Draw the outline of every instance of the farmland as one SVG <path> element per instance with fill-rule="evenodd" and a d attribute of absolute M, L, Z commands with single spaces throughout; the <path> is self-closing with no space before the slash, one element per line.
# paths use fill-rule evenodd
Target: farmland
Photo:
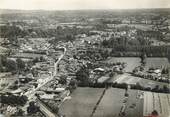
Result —
<path fill-rule="evenodd" d="M 160 117 L 169 117 L 170 113 L 170 94 L 162 94 L 158 93 L 144 92 L 144 105 L 143 110 L 144 108 L 143 115 L 145 116 L 149 115 L 153 110 L 157 110 L 158 113 Z"/>
<path fill-rule="evenodd" d="M 170 94 L 155 93 L 129 89 L 127 92 L 129 96 L 125 98 L 125 91 L 124 89 L 112 88 L 107 89 L 104 94 L 100 101 L 99 100 L 104 90 L 103 88 L 99 89 L 100 88 L 79 88 L 75 90 L 71 96 L 71 99 L 66 101 L 62 104 L 60 109 L 60 113 L 69 117 L 114 117 L 118 117 L 122 111 L 122 107 L 125 107 L 124 112 L 126 117 L 141 117 L 146 116 L 152 112 L 153 110 L 157 110 L 160 117 L 168 117 L 170 110 L 170 102 L 169 104 L 170 98 Z M 91 115 L 93 111 L 93 115 L 91 116 Z M 95 110 L 94 112 L 94 108 L 96 108 Z"/>
<path fill-rule="evenodd" d="M 128 100 L 125 96 L 124 97 L 125 91 L 124 89 L 112 88 L 107 89 L 105 93 L 99 102 L 97 106 L 96 105 L 104 90 L 102 87 L 102 89 L 94 88 L 79 88 L 75 90 L 71 96 L 72 97 L 71 100 L 67 100 L 67 101 L 63 103 L 60 109 L 60 113 L 61 113 L 69 117 L 90 117 L 90 116 L 92 113 L 95 106 L 97 107 L 93 114 L 93 117 L 117 117 L 119 114 L 123 105 L 125 104 L 126 105 L 126 109 L 125 112 L 127 115 L 127 117 L 131 117 L 133 116 L 137 117 L 141 117 L 143 113 L 143 99 L 137 97 L 141 92 L 142 91 L 133 90 L 129 90 L 128 92 L 129 96 Z M 134 105 L 135 104 L 134 108 L 130 106 Z M 133 113 L 130 112 L 134 111 L 133 112 Z"/>
<path fill-rule="evenodd" d="M 101 95 L 104 89 L 103 88 L 97 89 L 99 88 L 79 88 L 77 89 L 72 93 L 71 98 L 72 96 L 71 100 L 69 100 L 65 102 L 64 103 L 61 107 L 60 110 L 62 114 L 66 115 L 66 117 L 89 117 L 91 114 L 93 110 L 93 109 Z"/>
<path fill-rule="evenodd" d="M 118 116 L 119 113 L 121 108 L 123 99 L 122 97 L 124 97 L 124 90 L 120 89 L 115 90 L 109 89 L 108 89 L 105 94 L 98 107 L 94 115 L 94 117 L 113 117 Z"/>

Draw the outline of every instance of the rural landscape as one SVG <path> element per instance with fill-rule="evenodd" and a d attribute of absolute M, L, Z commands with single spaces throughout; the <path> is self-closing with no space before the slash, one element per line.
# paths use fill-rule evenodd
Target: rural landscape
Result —
<path fill-rule="evenodd" d="M 137 9 L 93 10 L 28 10 L 0 9 L 0 117 L 170 117 L 170 36 L 170 8 L 156 8 L 154 9 Z"/>

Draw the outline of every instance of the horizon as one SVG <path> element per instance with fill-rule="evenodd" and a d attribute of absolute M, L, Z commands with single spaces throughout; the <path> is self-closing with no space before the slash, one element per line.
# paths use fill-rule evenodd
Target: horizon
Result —
<path fill-rule="evenodd" d="M 0 3 L 0 9 L 15 10 L 45 10 L 50 11 L 73 10 L 117 10 L 136 9 L 163 9 L 170 8 L 170 1 L 168 0 L 142 0 L 138 1 L 134 0 L 118 0 L 120 1 L 114 0 L 83 0 L 61 0 L 20 0 L 1 0 Z"/>
<path fill-rule="evenodd" d="M 11 11 L 9 10 L 13 11 L 11 10 L 16 11 L 115 11 L 113 10 L 117 11 L 121 11 L 132 10 L 152 10 L 163 9 L 161 10 L 166 9 L 170 9 L 170 8 L 135 8 L 121 9 L 64 9 L 66 10 L 62 9 L 64 10 L 54 9 L 50 10 L 46 9 L 10 9 L 0 8 L 0 10 L 7 10 Z"/>

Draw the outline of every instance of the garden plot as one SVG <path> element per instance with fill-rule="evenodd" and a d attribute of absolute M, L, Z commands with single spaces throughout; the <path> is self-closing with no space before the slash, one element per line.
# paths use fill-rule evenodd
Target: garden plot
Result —
<path fill-rule="evenodd" d="M 153 110 L 156 110 L 158 112 L 159 116 L 160 117 L 169 117 L 170 113 L 170 101 L 169 103 L 170 98 L 170 94 L 156 93 L 148 92 L 144 92 L 144 98 L 143 115 L 146 116 L 152 113 Z"/>

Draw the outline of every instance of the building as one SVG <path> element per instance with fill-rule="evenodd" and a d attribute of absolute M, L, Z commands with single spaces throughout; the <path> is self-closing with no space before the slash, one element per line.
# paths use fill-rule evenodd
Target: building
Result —
<path fill-rule="evenodd" d="M 10 82 L 11 83 L 13 82 L 17 79 L 14 77 L 13 78 L 10 72 L 6 72 L 4 73 L 0 73 L 0 88 L 5 87 L 3 86 L 8 86 Z"/>

